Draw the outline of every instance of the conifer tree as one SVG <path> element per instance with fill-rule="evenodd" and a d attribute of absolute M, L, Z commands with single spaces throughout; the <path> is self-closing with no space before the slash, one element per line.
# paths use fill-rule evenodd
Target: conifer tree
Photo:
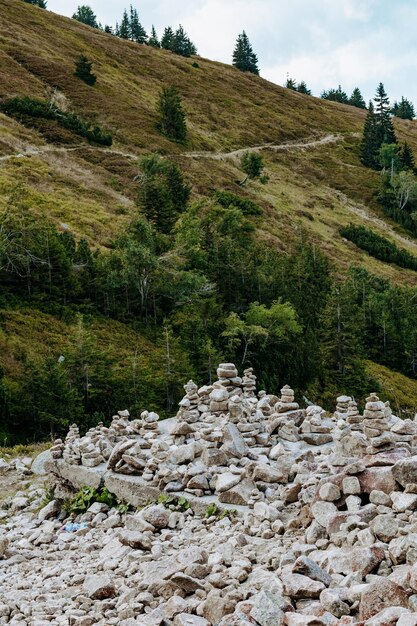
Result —
<path fill-rule="evenodd" d="M 301 81 L 297 86 L 297 92 L 307 95 L 312 95 L 312 94 L 311 90 L 307 87 L 307 85 L 305 81 Z"/>
<path fill-rule="evenodd" d="M 91 73 L 93 63 L 84 55 L 81 55 L 75 62 L 75 66 L 76 68 L 74 74 L 79 78 L 92 87 L 96 82 L 97 78 L 95 74 Z"/>
<path fill-rule="evenodd" d="M 349 104 L 358 108 L 366 109 L 366 104 L 364 99 L 359 88 L 357 87 L 353 90 L 352 94 L 349 99 Z"/>
<path fill-rule="evenodd" d="M 160 42 L 157 35 L 154 25 L 152 25 L 151 34 L 148 40 L 148 45 L 153 47 L 160 48 L 161 46 Z"/>
<path fill-rule="evenodd" d="M 374 99 L 375 105 L 375 113 L 377 120 L 377 138 L 379 143 L 378 150 L 383 143 L 396 143 L 397 141 L 391 118 L 390 106 L 389 99 L 385 91 L 384 85 L 380 83 L 377 89 L 376 95 Z"/>
<path fill-rule="evenodd" d="M 365 121 L 362 140 L 360 150 L 361 161 L 365 166 L 374 168 L 378 167 L 379 163 L 378 153 L 381 146 L 379 143 L 377 133 L 377 118 L 372 100 L 369 103 L 368 113 Z"/>
<path fill-rule="evenodd" d="M 289 75 L 287 75 L 287 78 L 285 86 L 288 89 L 295 91 L 297 91 L 297 87 L 296 80 L 289 77 Z"/>
<path fill-rule="evenodd" d="M 415 161 L 413 153 L 409 144 L 406 141 L 401 148 L 399 152 L 399 158 L 402 168 L 406 169 L 415 170 Z"/>
<path fill-rule="evenodd" d="M 168 50 L 172 50 L 173 45 L 174 33 L 172 28 L 168 26 L 168 27 L 165 28 L 161 41 L 161 48 Z"/>
<path fill-rule="evenodd" d="M 109 34 L 113 34 L 113 28 L 109 25 L 106 24 L 104 27 L 104 32 L 108 33 Z M 116 27 L 117 29 L 117 26 Z"/>
<path fill-rule="evenodd" d="M 147 35 L 146 31 L 140 22 L 137 10 L 130 5 L 130 37 L 132 41 L 142 44 L 147 43 Z"/>
<path fill-rule="evenodd" d="M 172 39 L 172 44 L 170 49 L 175 53 L 185 57 L 189 57 L 194 54 L 196 54 L 197 50 L 195 46 L 191 41 L 181 25 L 180 24 Z"/>
<path fill-rule="evenodd" d="M 413 103 L 406 98 L 402 97 L 399 103 L 395 102 L 393 106 L 391 111 L 394 116 L 404 119 L 413 120 L 415 116 L 415 111 Z"/>
<path fill-rule="evenodd" d="M 337 89 L 331 89 L 327 91 L 322 91 L 321 98 L 326 100 L 333 101 L 345 104 L 349 104 L 349 99 L 346 93 L 342 89 L 340 84 Z"/>
<path fill-rule="evenodd" d="M 77 10 L 72 16 L 72 18 L 78 21 L 94 28 L 99 28 L 96 16 L 93 11 L 91 7 L 87 5 L 78 6 Z"/>
<path fill-rule="evenodd" d="M 233 53 L 233 65 L 241 71 L 248 72 L 259 75 L 258 60 L 256 55 L 253 50 L 248 37 L 244 30 L 237 38 L 235 49 Z"/>
<path fill-rule="evenodd" d="M 130 20 L 128 14 L 126 10 L 124 10 L 124 11 L 121 23 L 118 27 L 118 36 L 123 39 L 130 39 L 131 37 L 131 33 Z"/>
<path fill-rule="evenodd" d="M 185 115 L 182 105 L 180 96 L 176 87 L 172 86 L 170 87 L 164 87 L 161 92 L 158 105 L 158 110 L 160 117 L 158 124 L 158 128 L 164 135 L 170 139 L 181 143 L 185 142 L 187 133 Z"/>
<path fill-rule="evenodd" d="M 45 9 L 47 8 L 47 4 L 46 0 L 23 0 L 27 3 L 38 6 L 39 7 Z"/>

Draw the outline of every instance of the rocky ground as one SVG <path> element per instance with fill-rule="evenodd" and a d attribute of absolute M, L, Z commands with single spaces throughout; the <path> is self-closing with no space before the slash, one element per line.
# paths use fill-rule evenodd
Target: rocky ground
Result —
<path fill-rule="evenodd" d="M 217 626 L 417 626 L 417 466 L 416 421 L 400 420 L 372 393 L 362 416 L 351 398 L 339 397 L 334 415 L 325 414 L 319 406 L 300 410 L 289 387 L 284 388 L 280 399 L 255 392 L 253 376 L 247 379 L 239 401 L 237 380 L 197 392 L 189 382 L 178 416 L 169 424 L 159 428 L 155 415 L 146 414 L 132 423 L 126 414 L 115 418 L 110 428 L 98 427 L 82 437 L 72 427 L 65 443 L 59 442 L 30 465 L 30 458 L 0 463 L 1 479 L 19 486 L 19 491 L 2 502 L 0 512 L 0 624 L 32 625 Z M 74 476 L 93 477 L 99 486 L 83 513 L 69 512 L 68 481 L 62 478 L 64 469 Z M 112 505 L 98 500 L 105 486 L 125 480 L 132 490 L 131 504 L 114 501 Z M 142 507 L 131 506 L 139 490 L 150 484 L 164 496 Z M 221 387 L 233 386 L 227 398 Z"/>

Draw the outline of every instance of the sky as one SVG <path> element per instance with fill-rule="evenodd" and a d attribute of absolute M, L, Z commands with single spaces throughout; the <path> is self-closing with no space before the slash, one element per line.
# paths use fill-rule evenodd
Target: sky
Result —
<path fill-rule="evenodd" d="M 417 83 L 414 79 L 417 66 L 417 39 L 414 34 L 417 21 L 417 2 L 413 0 L 138 0 L 133 3 L 145 28 L 149 31 L 153 23 L 160 35 L 165 26 L 182 24 L 197 47 L 199 55 L 230 64 L 235 41 L 238 33 L 245 29 L 258 58 L 261 76 L 278 84 L 285 83 L 287 74 L 298 81 L 304 80 L 316 96 L 324 90 L 340 85 L 349 95 L 357 85 L 367 101 L 372 97 L 379 82 L 383 82 L 392 102 L 405 96 L 417 104 Z M 131 0 L 83 0 L 92 7 L 101 23 L 113 25 L 118 21 Z M 80 4 L 80 0 L 48 0 L 48 9 L 70 17 Z"/>

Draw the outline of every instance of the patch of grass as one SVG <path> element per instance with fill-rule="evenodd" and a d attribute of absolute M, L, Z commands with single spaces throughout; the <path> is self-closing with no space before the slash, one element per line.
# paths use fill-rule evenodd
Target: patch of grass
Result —
<path fill-rule="evenodd" d="M 383 401 L 389 400 L 393 410 L 398 416 L 413 419 L 417 411 L 417 380 L 413 380 L 384 366 L 375 363 L 371 361 L 365 361 L 366 370 L 369 375 L 379 383 L 381 389 L 380 396 Z"/>

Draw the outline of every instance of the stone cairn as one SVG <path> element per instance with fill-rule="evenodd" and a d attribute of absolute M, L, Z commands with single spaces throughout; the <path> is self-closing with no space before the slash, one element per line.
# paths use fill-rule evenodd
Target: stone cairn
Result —
<path fill-rule="evenodd" d="M 352 400 L 351 396 L 342 395 L 337 398 L 336 403 L 337 401 L 335 415 L 336 419 L 345 419 L 346 421 L 349 409 L 349 405 Z"/>
<path fill-rule="evenodd" d="M 367 449 L 367 454 L 375 454 L 393 449 L 395 438 L 391 431 L 391 427 L 389 421 L 389 414 L 390 410 L 387 411 L 387 407 L 379 398 L 376 393 L 372 393 L 366 400 L 366 404 L 364 413 L 363 428 L 364 433 L 369 441 L 369 445 Z"/>

